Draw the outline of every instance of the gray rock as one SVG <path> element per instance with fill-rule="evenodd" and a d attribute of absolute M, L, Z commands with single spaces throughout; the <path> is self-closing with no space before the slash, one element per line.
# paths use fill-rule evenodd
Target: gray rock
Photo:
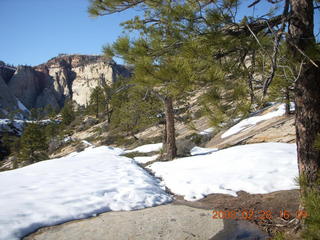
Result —
<path fill-rule="evenodd" d="M 209 239 L 216 235 L 219 231 L 223 230 L 224 225 L 222 220 L 213 220 L 212 215 L 210 210 L 206 210 L 177 205 L 168 204 L 156 207 L 135 211 L 110 212 L 102 214 L 93 218 L 82 220 L 78 220 L 52 227 L 41 229 L 35 233 L 23 239 L 26 240 L 77 240 L 84 239 L 97 240 L 110 239 L 125 240 L 129 239 L 136 240 L 152 240 L 156 239 L 161 240 L 167 240 L 171 239 L 178 240 L 191 239 L 198 240 Z"/>
<path fill-rule="evenodd" d="M 180 157 L 190 156 L 190 150 L 194 147 L 196 146 L 194 142 L 188 139 L 178 139 L 176 143 L 177 149 L 177 155 Z"/>
<path fill-rule="evenodd" d="M 35 105 L 37 97 L 40 93 L 41 91 L 40 87 L 40 83 L 35 71 L 32 67 L 26 66 L 18 66 L 18 67 L 15 73 L 9 82 L 8 85 L 12 94 L 14 95 L 29 109 L 33 108 Z"/>
<path fill-rule="evenodd" d="M 8 117 L 8 113 L 11 112 L 19 111 L 18 103 L 16 98 L 10 91 L 10 90 L 6 84 L 1 76 L 0 77 L 0 117 L 4 118 L 7 117 Z"/>

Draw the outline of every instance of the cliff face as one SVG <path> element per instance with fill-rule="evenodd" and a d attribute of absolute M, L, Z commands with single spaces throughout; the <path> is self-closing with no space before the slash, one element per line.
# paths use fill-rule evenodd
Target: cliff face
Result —
<path fill-rule="evenodd" d="M 15 69 L 8 67 L 4 68 L 3 63 L 0 68 L 1 84 L 9 89 L 9 93 L 14 96 L 24 104 L 28 109 L 44 107 L 50 105 L 57 110 L 62 107 L 66 99 L 73 99 L 77 104 L 82 106 L 88 103 L 92 89 L 98 86 L 110 85 L 114 82 L 121 76 L 126 77 L 130 77 L 130 71 L 123 66 L 117 64 L 113 61 L 107 60 L 100 56 L 80 55 L 60 55 L 45 63 L 34 67 L 24 66 L 20 66 Z M 7 111 L 13 111 L 7 107 L 3 107 Z"/>

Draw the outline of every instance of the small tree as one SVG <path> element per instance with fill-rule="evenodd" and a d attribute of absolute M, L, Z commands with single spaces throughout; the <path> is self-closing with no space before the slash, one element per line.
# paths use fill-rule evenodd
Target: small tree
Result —
<path fill-rule="evenodd" d="M 30 118 L 33 120 L 39 120 L 40 116 L 39 110 L 36 108 L 32 108 L 30 111 Z"/>
<path fill-rule="evenodd" d="M 75 118 L 75 113 L 72 102 L 70 101 L 66 101 L 64 105 L 64 106 L 61 111 L 62 119 L 63 119 L 62 122 L 64 125 L 69 125 Z"/>
<path fill-rule="evenodd" d="M 97 119 L 99 116 L 103 111 L 104 113 L 106 106 L 106 98 L 104 93 L 104 89 L 102 87 L 96 86 L 92 91 L 90 97 L 89 105 L 88 108 L 90 113 L 94 113 Z"/>
<path fill-rule="evenodd" d="M 36 154 L 40 152 L 47 150 L 48 144 L 47 146 L 47 141 L 46 136 L 44 133 L 43 128 L 41 125 L 33 123 L 29 123 L 25 128 L 20 140 L 21 149 L 20 152 L 20 159 L 23 160 L 28 160 L 32 162 L 36 162 L 36 161 L 40 160 L 38 155 Z"/>
<path fill-rule="evenodd" d="M 112 128 L 116 128 L 127 133 L 136 139 L 138 138 L 135 135 L 136 133 L 153 124 L 158 121 L 157 115 L 161 110 L 161 102 L 154 96 L 149 93 L 147 89 L 137 87 L 133 87 L 124 92 L 127 94 L 115 95 L 113 100 L 118 102 L 118 105 L 115 105 L 114 113 L 111 119 L 111 124 Z"/>

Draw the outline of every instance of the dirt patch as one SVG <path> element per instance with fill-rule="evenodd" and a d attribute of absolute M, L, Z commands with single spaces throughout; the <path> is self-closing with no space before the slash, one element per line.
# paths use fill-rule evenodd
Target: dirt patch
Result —
<path fill-rule="evenodd" d="M 212 194 L 198 201 L 191 202 L 184 200 L 182 196 L 177 196 L 174 204 L 180 204 L 198 208 L 216 210 L 237 210 L 241 211 L 246 210 L 253 210 L 256 216 L 257 216 L 260 210 L 272 212 L 272 220 L 247 220 L 259 226 L 258 227 L 272 236 L 278 231 L 287 232 L 291 232 L 295 226 L 292 222 L 293 222 L 296 212 L 299 208 L 299 190 L 288 190 L 284 191 L 279 191 L 267 194 L 250 194 L 243 191 L 237 192 L 238 196 L 236 197 L 224 194 Z M 290 214 L 290 219 L 285 219 L 280 216 L 280 211 L 284 210 L 288 211 Z M 227 219 L 224 221 L 231 221 Z M 295 235 L 291 238 L 294 239 Z"/>

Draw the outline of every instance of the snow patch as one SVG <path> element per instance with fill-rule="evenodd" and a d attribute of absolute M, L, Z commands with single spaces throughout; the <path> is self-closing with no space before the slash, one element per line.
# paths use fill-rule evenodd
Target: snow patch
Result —
<path fill-rule="evenodd" d="M 162 145 L 164 144 L 160 143 L 157 143 L 155 144 L 151 144 L 143 145 L 131 150 L 126 150 L 125 153 L 137 152 L 144 153 L 152 152 L 156 151 L 160 151 L 162 149 Z"/>
<path fill-rule="evenodd" d="M 1 208 L 0 221 L 0 240 L 19 239 L 41 227 L 53 225 L 72 220 L 84 218 L 108 211 L 132 210 L 150 207 L 170 202 L 172 198 L 164 190 L 159 181 L 151 176 L 131 159 L 119 156 L 123 151 L 117 148 L 103 146 L 95 148 L 90 147 L 79 153 L 73 153 L 65 157 L 44 161 L 18 169 L 0 173 L 0 206 L 6 206 Z"/>
<path fill-rule="evenodd" d="M 206 129 L 200 132 L 199 134 L 202 135 L 207 135 L 213 132 L 214 130 L 215 129 L 211 127 L 211 128 Z"/>
<path fill-rule="evenodd" d="M 148 162 L 156 160 L 159 156 L 160 155 L 155 155 L 153 156 L 146 156 L 138 157 L 134 157 L 134 160 L 138 163 L 144 164 Z"/>
<path fill-rule="evenodd" d="M 294 179 L 298 174 L 296 148 L 296 144 L 276 143 L 259 143 L 232 147 L 214 152 L 210 154 L 183 158 L 167 162 L 156 162 L 146 167 L 154 172 L 156 176 L 162 178 L 164 183 L 170 190 L 176 194 L 184 196 L 185 199 L 191 201 L 200 199 L 209 194 L 216 193 L 230 194 L 236 197 L 236 192 L 242 190 L 252 194 L 265 193 L 281 190 L 297 189 Z"/>
<path fill-rule="evenodd" d="M 218 150 L 217 148 L 205 148 L 197 147 L 197 146 L 195 147 L 190 150 L 190 154 L 193 156 L 197 155 L 201 155 L 208 154 L 214 152 Z"/>
<path fill-rule="evenodd" d="M 17 99 L 18 106 L 21 111 L 29 113 L 31 112 L 24 106 L 24 103 L 23 105 L 21 101 Z"/>
<path fill-rule="evenodd" d="M 283 116 L 285 113 L 285 104 L 281 104 L 275 111 L 269 112 L 263 115 L 256 116 L 250 117 L 241 121 L 232 127 L 227 130 L 226 132 L 221 135 L 221 138 L 225 138 L 238 133 L 242 131 L 246 130 L 260 122 L 266 120 L 271 119 L 275 117 Z M 290 106 L 290 110 L 293 111 L 294 109 L 294 103 L 291 103 Z"/>

